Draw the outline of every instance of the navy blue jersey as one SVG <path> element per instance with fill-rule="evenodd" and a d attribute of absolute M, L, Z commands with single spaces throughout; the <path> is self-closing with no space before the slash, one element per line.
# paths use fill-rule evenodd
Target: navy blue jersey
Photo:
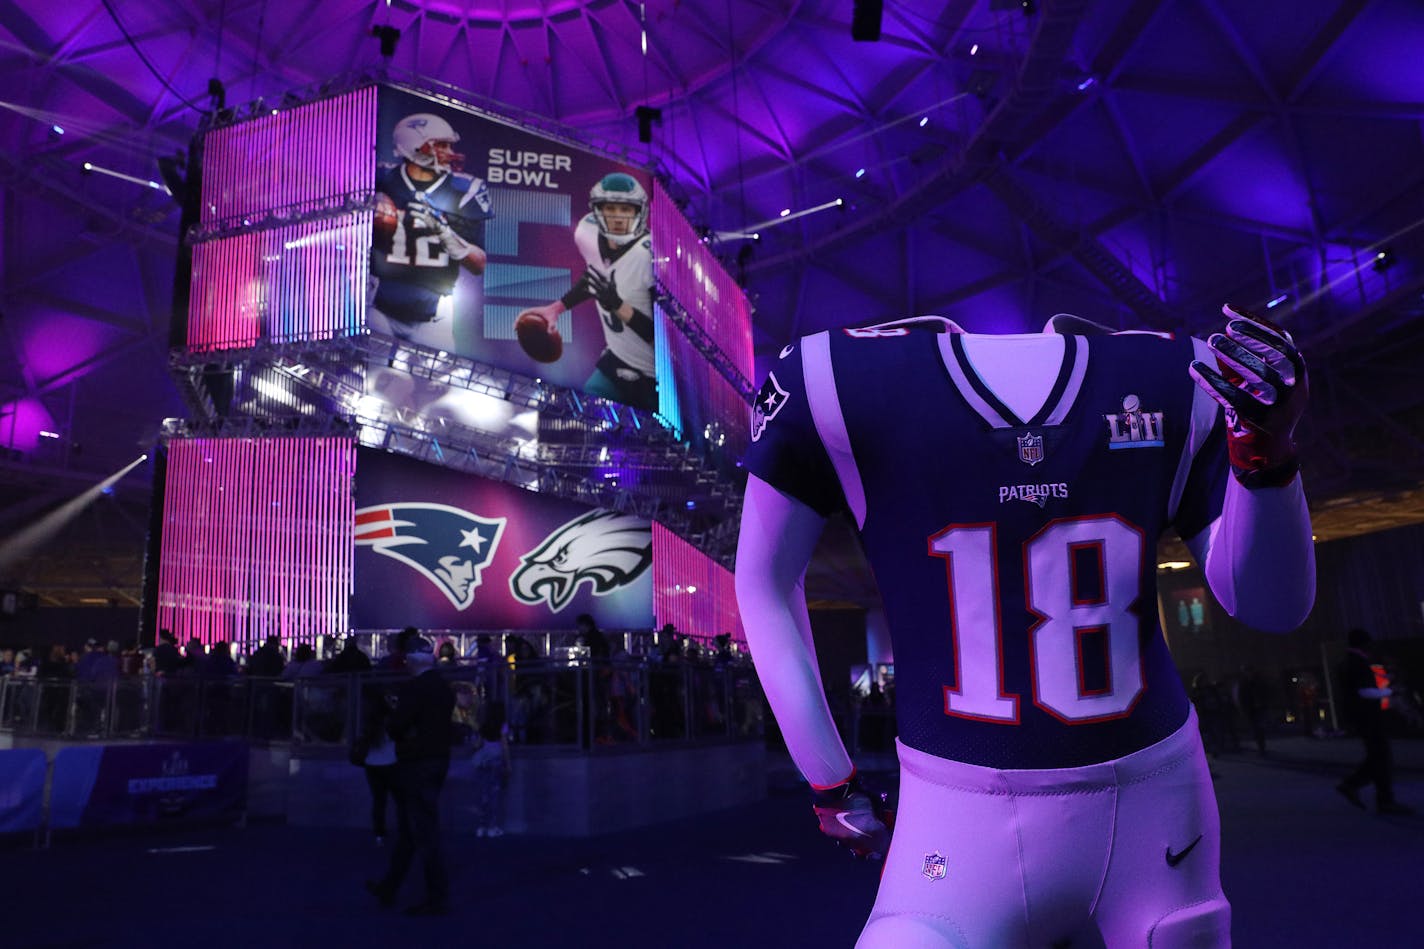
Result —
<path fill-rule="evenodd" d="M 424 201 L 441 213 L 457 234 L 470 243 L 482 245 L 483 222 L 492 216 L 490 195 L 483 179 L 448 171 L 429 183 L 411 181 L 403 164 L 391 167 L 378 177 L 377 190 L 389 196 L 403 213 L 388 246 L 372 248 L 371 273 L 380 279 L 373 305 L 390 318 L 406 322 L 427 322 L 435 318 L 440 297 L 452 294 L 462 264 L 450 257 L 435 232 L 416 228 L 405 210 L 414 201 Z"/>
<path fill-rule="evenodd" d="M 928 754 L 994 768 L 1063 768 L 1111 760 L 1165 738 L 1187 720 L 1188 701 L 1158 624 L 1155 580 L 1157 539 L 1168 527 L 1191 539 L 1219 516 L 1228 471 L 1220 415 L 1187 374 L 1195 342 L 1142 334 L 1064 335 L 1062 359 L 1043 370 L 1057 373 L 1041 409 L 1021 420 L 978 375 L 966 355 L 963 335 L 894 329 L 832 331 L 805 338 L 782 352 L 757 397 L 747 466 L 751 473 L 823 514 L 849 508 L 880 589 L 894 650 L 900 740 Z M 1014 347 L 1020 336 L 994 342 Z"/>

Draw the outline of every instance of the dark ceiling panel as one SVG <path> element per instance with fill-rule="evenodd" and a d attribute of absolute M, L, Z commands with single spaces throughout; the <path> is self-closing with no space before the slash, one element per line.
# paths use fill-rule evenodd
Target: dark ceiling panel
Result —
<path fill-rule="evenodd" d="M 572 132 L 656 161 L 708 232 L 733 232 L 841 197 L 844 205 L 766 228 L 757 247 L 733 237 L 715 245 L 752 293 L 761 366 L 795 333 L 937 310 L 978 331 L 1036 331 L 1053 312 L 1077 312 L 1114 325 L 1212 331 L 1225 298 L 1260 306 L 1285 293 L 1274 315 L 1304 338 L 1323 393 L 1309 428 L 1322 462 L 1316 483 L 1335 495 L 1424 480 L 1424 464 L 1410 447 L 1420 430 L 1406 372 L 1424 361 L 1424 147 L 1418 124 L 1424 109 L 1424 6 L 1412 0 L 1200 0 L 1041 0 L 1034 15 L 990 0 L 888 5 L 880 43 L 853 43 L 844 0 L 736 0 L 714 4 L 604 0 L 394 0 L 157 0 L 129 2 L 15 0 L 0 10 L 0 276 L 0 456 L 9 458 L 17 418 L 70 422 L 81 453 L 3 462 L 40 482 L 81 486 L 125 464 L 163 416 L 183 412 L 166 370 L 167 322 L 178 222 L 174 200 L 142 183 L 158 177 L 157 160 L 186 148 L 216 76 L 230 106 L 382 65 L 374 24 L 403 31 L 389 66 L 567 125 Z M 662 107 L 651 144 L 638 143 L 633 105 Z M 1394 412 L 1369 413 L 1360 395 L 1381 379 Z M 140 179 L 136 183 L 79 170 L 84 160 Z M 649 55 L 644 59 L 638 9 L 646 9 Z M 1387 246 L 1393 266 L 1376 271 L 1374 254 Z"/>

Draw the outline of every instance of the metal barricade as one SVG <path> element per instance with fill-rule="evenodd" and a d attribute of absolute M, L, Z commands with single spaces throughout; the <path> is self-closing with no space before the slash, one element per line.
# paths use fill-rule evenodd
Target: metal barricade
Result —
<path fill-rule="evenodd" d="M 624 657 L 612 661 L 573 658 L 467 663 L 439 667 L 442 674 L 473 695 L 474 720 L 482 725 L 508 725 L 513 743 L 550 748 L 586 749 L 706 740 L 761 740 L 764 728 L 764 699 L 750 666 L 713 666 L 687 662 L 665 665 Z M 404 678 L 401 673 L 375 672 L 288 679 L 237 676 L 213 680 L 196 676 L 127 676 L 103 683 L 13 676 L 0 678 L 0 729 L 16 734 L 76 739 L 143 738 L 244 738 L 256 742 L 340 746 L 362 733 L 373 692 L 392 693 Z"/>

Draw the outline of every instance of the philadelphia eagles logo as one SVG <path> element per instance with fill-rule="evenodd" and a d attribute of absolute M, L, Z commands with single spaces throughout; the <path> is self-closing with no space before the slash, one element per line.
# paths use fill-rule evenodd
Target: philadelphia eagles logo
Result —
<path fill-rule="evenodd" d="M 607 595 L 635 581 L 650 565 L 652 557 L 651 523 L 645 519 L 604 509 L 596 509 L 563 524 L 546 537 L 538 547 L 522 556 L 522 564 L 509 578 L 510 591 L 517 600 L 530 605 L 546 602 L 552 612 L 559 612 L 572 600 L 581 584 L 588 582 L 594 595 Z"/>

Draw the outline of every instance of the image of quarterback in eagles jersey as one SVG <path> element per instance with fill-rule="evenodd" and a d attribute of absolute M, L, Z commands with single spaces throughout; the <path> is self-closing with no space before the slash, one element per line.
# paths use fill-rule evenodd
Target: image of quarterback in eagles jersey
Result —
<path fill-rule="evenodd" d="M 441 311 L 442 298 L 452 297 L 461 270 L 477 276 L 483 273 L 487 257 L 481 247 L 484 222 L 493 216 L 490 195 L 485 181 L 458 171 L 463 156 L 454 149 L 460 137 L 443 117 L 418 112 L 399 120 L 393 134 L 395 152 L 403 161 L 378 168 L 374 240 L 370 265 L 375 290 L 368 311 L 368 321 L 374 330 L 435 348 L 455 350 L 451 313 Z"/>
<path fill-rule="evenodd" d="M 583 275 L 560 300 L 521 313 L 540 316 L 551 328 L 560 314 L 588 300 L 595 301 L 606 345 L 583 388 L 594 395 L 614 400 L 654 413 L 658 407 L 654 344 L 652 247 L 648 231 L 649 199 L 645 188 L 629 174 L 616 172 L 605 175 L 590 190 L 590 211 L 575 227 L 573 238 L 586 267 Z"/>

